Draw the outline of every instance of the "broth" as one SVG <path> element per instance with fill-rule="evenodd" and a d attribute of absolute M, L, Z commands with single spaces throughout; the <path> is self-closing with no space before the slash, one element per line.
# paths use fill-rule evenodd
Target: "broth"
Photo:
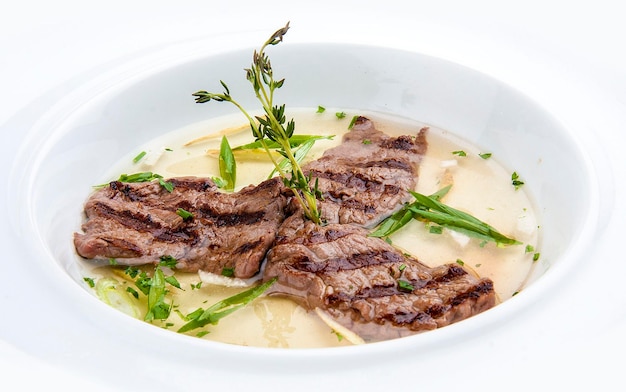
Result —
<path fill-rule="evenodd" d="M 420 166 L 416 192 L 430 195 L 451 182 L 452 188 L 443 200 L 446 204 L 469 213 L 524 244 L 503 248 L 445 230 L 440 234 L 431 234 L 424 223 L 415 220 L 391 236 L 394 245 L 415 256 L 428 266 L 459 262 L 482 277 L 492 278 L 499 302 L 505 301 L 522 289 L 534 265 L 533 257 L 540 242 L 538 218 L 530 198 L 522 188 L 516 189 L 512 184 L 511 177 L 513 170 L 502 164 L 496 154 L 487 158 L 479 155 L 488 152 L 442 129 L 430 127 L 427 138 L 429 146 Z M 121 174 L 151 171 L 164 177 L 195 176 L 210 177 L 219 176 L 218 156 L 221 136 L 226 134 L 232 148 L 253 141 L 249 127 L 243 123 L 240 113 L 197 123 L 155 139 L 119 162 L 102 182 L 112 181 Z M 227 343 L 251 346 L 293 348 L 341 346 L 350 344 L 317 317 L 289 300 L 273 297 L 262 297 L 204 330 L 210 331 L 201 338 Z M 243 289 L 204 283 L 198 287 L 200 274 L 175 272 L 183 290 L 170 289 L 174 310 L 167 321 L 153 323 L 175 331 L 186 322 L 180 316 L 210 305 Z M 295 119 L 297 134 L 335 135 L 334 140 L 319 140 L 311 150 L 306 159 L 316 159 L 327 149 L 339 144 L 354 114 L 347 110 L 345 118 L 340 119 L 334 114 L 342 110 L 327 109 L 323 114 L 312 108 L 301 108 L 287 114 Z M 263 152 L 248 152 L 237 156 L 237 189 L 263 181 L 274 168 Z M 390 135 L 415 134 L 425 124 L 378 113 L 358 112 L 374 121 L 378 129 Z M 80 259 L 85 267 L 85 275 L 97 280 L 104 277 L 113 278 L 120 283 L 119 295 L 128 295 L 124 286 L 133 286 L 132 282 L 124 279 L 120 270 Z M 142 318 L 146 307 L 145 303 L 132 299 L 136 317 Z M 132 159 L 142 150 L 148 154 L 135 164 Z"/>

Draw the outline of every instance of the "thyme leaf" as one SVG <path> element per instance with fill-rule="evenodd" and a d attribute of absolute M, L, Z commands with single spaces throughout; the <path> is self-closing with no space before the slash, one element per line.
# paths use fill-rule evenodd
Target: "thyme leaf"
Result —
<path fill-rule="evenodd" d="M 231 96 L 229 88 L 225 82 L 219 81 L 223 88 L 223 93 L 215 93 L 204 91 L 198 91 L 192 95 L 197 103 L 205 103 L 213 100 L 219 102 L 229 102 L 237 107 L 247 119 L 250 125 L 255 141 L 260 142 L 262 147 L 267 153 L 279 174 L 285 183 L 294 190 L 294 194 L 304 211 L 306 217 L 317 224 L 321 224 L 321 218 L 317 204 L 317 194 L 316 189 L 310 186 L 312 180 L 304 174 L 294 153 L 290 140 L 294 136 L 295 124 L 293 119 L 287 121 L 285 114 L 285 105 L 275 105 L 274 100 L 274 93 L 283 86 L 285 79 L 276 79 L 270 60 L 265 51 L 270 46 L 279 44 L 289 29 L 289 22 L 285 26 L 274 32 L 258 51 L 254 51 L 251 67 L 246 69 L 246 78 L 250 83 L 257 99 L 261 104 L 264 115 L 260 116 L 251 116 L 245 108 Z M 291 163 L 288 170 L 283 168 L 270 151 L 270 142 L 276 143 L 279 153 Z"/>

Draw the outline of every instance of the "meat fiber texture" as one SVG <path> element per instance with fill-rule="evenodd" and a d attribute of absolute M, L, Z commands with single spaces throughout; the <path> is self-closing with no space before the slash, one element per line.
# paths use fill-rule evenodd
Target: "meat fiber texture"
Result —
<path fill-rule="evenodd" d="M 84 207 L 86 220 L 82 227 L 83 233 L 75 233 L 74 242 L 78 254 L 87 259 L 115 259 L 118 265 L 137 265 L 158 263 L 163 255 L 177 259 L 177 270 L 193 272 L 200 270 L 221 275 L 225 268 L 232 269 L 236 278 L 250 278 L 257 274 L 267 251 L 274 241 L 279 225 L 284 221 L 286 198 L 282 195 L 283 185 L 279 179 L 268 180 L 256 186 L 249 186 L 236 193 L 221 192 L 210 179 L 190 177 L 168 179 L 175 186 L 170 193 L 157 182 L 133 183 L 113 182 L 91 195 Z M 191 213 L 191 218 L 185 219 L 176 212 L 179 208 Z"/>
<path fill-rule="evenodd" d="M 412 199 L 409 191 L 415 188 L 419 164 L 427 148 L 426 135 L 427 129 L 423 128 L 415 135 L 405 135 L 397 137 L 391 137 L 376 129 L 372 121 L 364 117 L 359 117 L 355 122 L 352 129 L 344 137 L 340 145 L 325 152 L 322 157 L 305 165 L 302 170 L 316 181 L 323 197 L 319 204 L 323 220 L 328 223 L 351 223 L 370 228 L 400 208 L 402 204 Z"/>
<path fill-rule="evenodd" d="M 112 182 L 92 195 L 85 204 L 86 219 L 82 227 L 83 233 L 75 233 L 74 241 L 78 254 L 89 259 L 115 259 L 121 265 L 157 264 L 162 256 L 177 258 L 176 268 L 183 271 L 205 271 L 221 275 L 225 268 L 232 269 L 236 278 L 258 277 L 265 261 L 263 280 L 278 278 L 267 294 L 289 297 L 308 309 L 322 310 L 335 321 L 370 341 L 399 337 L 444 326 L 481 312 L 495 305 L 493 281 L 475 277 L 457 264 L 431 268 L 397 249 L 382 239 L 368 236 L 369 230 L 411 200 L 410 190 L 415 189 L 420 162 L 427 149 L 426 128 L 418 129 L 414 134 L 391 137 L 376 129 L 372 121 L 364 117 L 359 117 L 340 145 L 325 152 L 322 157 L 305 165 L 302 170 L 316 182 L 322 197 L 318 202 L 324 224 L 317 225 L 306 219 L 292 192 L 277 177 L 232 193 L 221 192 L 210 179 L 190 177 L 168 179 L 175 186 L 170 193 L 157 182 L 141 183 Z M 192 217 L 185 219 L 176 212 L 180 208 L 191 213 Z"/>
<path fill-rule="evenodd" d="M 353 224 L 329 224 L 324 226 L 316 225 L 298 215 L 291 215 L 281 227 L 276 244 L 270 249 L 263 279 L 279 278 L 269 290 L 269 294 L 289 297 L 308 309 L 322 309 L 340 324 L 357 334 L 367 341 L 374 341 L 400 337 L 445 326 L 481 312 L 494 306 L 496 297 L 491 279 L 477 278 L 455 263 L 431 268 L 379 238 L 369 236 L 368 230 Z"/>
<path fill-rule="evenodd" d="M 319 203 L 325 225 L 316 225 L 303 218 L 303 213 L 296 211 L 281 225 L 276 242 L 269 252 L 264 273 L 265 280 L 277 277 L 277 282 L 269 289 L 269 294 L 289 297 L 308 309 L 320 309 L 337 322 L 368 341 L 395 338 L 441 327 L 474 315 L 494 306 L 496 299 L 492 280 L 476 278 L 457 264 L 452 264 L 431 268 L 389 244 L 381 238 L 370 237 L 367 229 L 376 225 L 411 199 L 409 191 L 415 188 L 419 164 L 427 148 L 425 127 L 413 135 L 391 137 L 377 130 L 369 119 L 360 116 L 340 146 L 326 151 L 321 158 L 306 165 L 303 170 L 317 180 L 324 199 Z"/>

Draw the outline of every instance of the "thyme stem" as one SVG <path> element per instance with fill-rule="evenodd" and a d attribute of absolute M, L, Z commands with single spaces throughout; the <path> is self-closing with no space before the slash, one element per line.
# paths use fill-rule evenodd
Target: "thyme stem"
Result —
<path fill-rule="evenodd" d="M 284 114 L 285 105 L 274 105 L 274 92 L 283 86 L 285 79 L 275 80 L 272 67 L 269 59 L 265 52 L 267 47 L 276 45 L 282 41 L 289 28 L 289 22 L 282 28 L 277 30 L 261 47 L 258 52 L 254 51 L 252 64 L 250 68 L 246 69 L 246 79 L 251 83 L 257 99 L 261 104 L 265 115 L 253 117 L 236 101 L 231 97 L 228 87 L 223 81 L 219 81 L 225 90 L 222 94 L 199 91 L 193 94 L 197 103 L 204 103 L 212 100 L 220 102 L 226 101 L 235 105 L 247 118 L 256 141 L 260 142 L 263 149 L 265 150 L 283 181 L 293 192 L 303 209 L 306 217 L 316 223 L 321 225 L 321 219 L 317 204 L 316 189 L 310 187 L 311 179 L 304 174 L 292 149 L 290 141 L 295 129 L 295 123 L 293 119 L 287 122 Z M 271 152 L 267 140 L 277 143 L 279 147 L 279 153 L 291 163 L 289 173 L 282 168 Z"/>

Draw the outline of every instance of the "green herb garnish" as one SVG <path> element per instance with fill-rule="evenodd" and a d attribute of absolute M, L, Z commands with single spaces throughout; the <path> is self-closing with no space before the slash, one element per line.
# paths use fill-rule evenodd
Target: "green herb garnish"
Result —
<path fill-rule="evenodd" d="M 133 183 L 148 182 L 152 181 L 157 180 L 161 186 L 169 192 L 172 192 L 175 186 L 170 182 L 165 181 L 161 175 L 151 172 L 138 172 L 140 173 L 129 174 L 121 174 L 117 180 L 117 181 L 125 183 Z M 100 188 L 109 185 L 107 184 L 97 185 L 96 188 Z"/>
<path fill-rule="evenodd" d="M 309 135 L 294 135 L 289 138 L 290 147 L 295 148 L 307 142 L 321 140 L 325 139 L 328 140 L 332 140 L 334 137 L 334 135 L 329 136 Z M 256 149 L 260 149 L 264 147 L 262 141 L 256 141 L 254 142 L 235 147 L 231 150 L 235 151 L 240 150 Z M 278 143 L 270 140 L 266 140 L 265 145 L 270 149 L 280 149 L 281 145 Z"/>
<path fill-rule="evenodd" d="M 321 140 L 332 140 L 334 135 L 329 136 L 307 135 L 293 135 L 289 140 L 290 145 L 293 150 L 293 155 L 295 160 L 299 165 L 313 146 L 316 141 Z M 255 149 L 260 149 L 264 147 L 261 141 L 256 141 L 251 143 L 250 143 L 233 148 L 233 151 Z M 291 161 L 285 158 L 277 162 L 283 172 L 287 172 L 291 170 Z M 270 149 L 280 149 L 281 145 L 270 140 L 265 142 L 266 146 Z M 275 167 L 273 171 L 269 174 L 268 178 L 273 177 L 279 170 Z"/>
<path fill-rule="evenodd" d="M 132 295 L 135 299 L 137 299 L 139 298 L 139 294 L 136 290 L 131 287 L 127 287 L 125 291 Z"/>
<path fill-rule="evenodd" d="M 492 155 L 492 153 L 479 153 L 478 155 L 483 159 L 489 159 Z"/>
<path fill-rule="evenodd" d="M 415 214 L 410 209 L 410 204 L 405 204 L 401 209 L 382 221 L 370 235 L 374 237 L 387 237 L 403 227 L 410 221 L 415 218 Z M 440 199 L 447 194 L 451 187 L 450 185 L 429 196 L 432 198 Z"/>
<path fill-rule="evenodd" d="M 165 302 L 165 296 L 167 292 L 165 285 L 166 282 L 164 274 L 161 268 L 156 267 L 153 276 L 147 282 L 149 287 L 147 297 L 148 295 L 148 310 L 144 318 L 145 321 L 152 321 L 156 319 L 163 320 L 168 318 L 171 310 L 172 305 Z"/>
<path fill-rule="evenodd" d="M 412 292 L 414 290 L 414 286 L 409 282 L 404 280 L 399 280 L 397 281 L 398 285 L 398 289 L 402 291 L 408 292 Z"/>
<path fill-rule="evenodd" d="M 190 331 L 194 329 L 203 327 L 208 324 L 215 325 L 221 319 L 251 302 L 262 294 L 278 279 L 274 278 L 258 286 L 249 289 L 222 300 L 218 302 L 206 309 L 198 309 L 185 317 L 190 320 L 177 331 L 181 333 Z"/>
<path fill-rule="evenodd" d="M 211 177 L 212 180 L 218 188 L 224 188 L 226 185 L 226 181 L 219 177 Z"/>
<path fill-rule="evenodd" d="M 429 228 L 429 233 L 434 234 L 441 234 L 443 233 L 443 229 L 441 226 L 435 225 L 430 225 Z"/>
<path fill-rule="evenodd" d="M 139 292 L 127 286 L 126 291 L 138 300 L 140 291 L 146 296 L 148 309 L 144 317 L 144 321 L 164 320 L 169 317 L 173 304 L 166 301 L 167 294 L 170 292 L 167 285 L 182 289 L 177 279 L 172 275 L 166 276 L 162 267 L 171 268 L 175 267 L 177 260 L 171 256 L 162 256 L 155 268 L 152 276 L 136 267 L 130 266 L 126 267 L 124 273 L 131 278 L 139 291 Z"/>
<path fill-rule="evenodd" d="M 181 208 L 178 208 L 176 212 L 177 214 L 183 218 L 183 220 L 187 220 L 193 218 L 193 214 Z"/>
<path fill-rule="evenodd" d="M 222 270 L 221 275 L 227 277 L 234 277 L 234 272 L 235 272 L 234 268 L 230 267 L 224 267 Z"/>
<path fill-rule="evenodd" d="M 348 129 L 352 129 L 354 125 L 355 125 L 357 120 L 360 117 L 356 115 L 354 116 L 353 116 L 348 126 Z"/>
<path fill-rule="evenodd" d="M 220 102 L 229 102 L 235 105 L 247 118 L 256 141 L 261 142 L 262 147 L 267 153 L 286 186 L 294 190 L 294 194 L 302 207 L 307 218 L 321 225 L 321 219 L 317 204 L 317 197 L 319 193 L 316 188 L 310 186 L 311 178 L 303 173 L 291 147 L 290 140 L 295 130 L 295 123 L 293 119 L 287 122 L 285 115 L 285 105 L 274 105 L 274 92 L 283 86 L 285 79 L 275 80 L 274 72 L 269 59 L 265 52 L 266 47 L 279 44 L 289 29 L 289 22 L 284 27 L 276 31 L 261 47 L 259 51 L 254 52 L 251 67 L 245 70 L 247 80 L 251 83 L 257 99 L 261 104 L 265 115 L 252 117 L 237 101 L 233 99 L 226 83 L 220 80 L 224 93 L 212 93 L 205 91 L 199 91 L 193 94 L 197 103 L 205 103 L 212 100 Z M 267 142 L 275 142 L 279 145 L 278 152 L 291 163 L 289 171 L 283 169 L 270 151 Z"/>
<path fill-rule="evenodd" d="M 95 287 L 95 282 L 93 278 L 87 277 L 83 277 L 83 279 L 91 288 Z"/>
<path fill-rule="evenodd" d="M 219 168 L 221 177 L 224 181 L 223 189 L 230 191 L 234 190 L 236 179 L 236 162 L 231 148 L 226 136 L 223 136 L 221 141 L 219 159 Z"/>
<path fill-rule="evenodd" d="M 402 227 L 412 219 L 417 219 L 429 222 L 435 223 L 446 228 L 468 235 L 468 236 L 494 242 L 498 245 L 517 245 L 522 243 L 514 239 L 504 236 L 491 226 L 466 213 L 453 208 L 440 202 L 439 199 L 448 192 L 451 186 L 447 186 L 431 196 L 427 196 L 410 190 L 410 192 L 416 200 L 412 203 L 406 205 L 400 210 L 383 221 L 371 235 L 377 237 L 381 237 L 388 236 Z"/>
<path fill-rule="evenodd" d="M 133 158 L 133 163 L 137 163 L 138 162 L 147 154 L 146 151 L 141 151 L 138 155 Z"/>
<path fill-rule="evenodd" d="M 511 176 L 512 184 L 515 188 L 517 191 L 523 184 L 524 186 L 524 182 L 520 180 L 520 178 L 517 172 L 513 172 Z"/>
<path fill-rule="evenodd" d="M 459 151 L 453 151 L 452 154 L 455 155 L 460 156 L 458 157 L 463 157 L 467 156 L 466 152 L 462 150 L 457 150 Z"/>

